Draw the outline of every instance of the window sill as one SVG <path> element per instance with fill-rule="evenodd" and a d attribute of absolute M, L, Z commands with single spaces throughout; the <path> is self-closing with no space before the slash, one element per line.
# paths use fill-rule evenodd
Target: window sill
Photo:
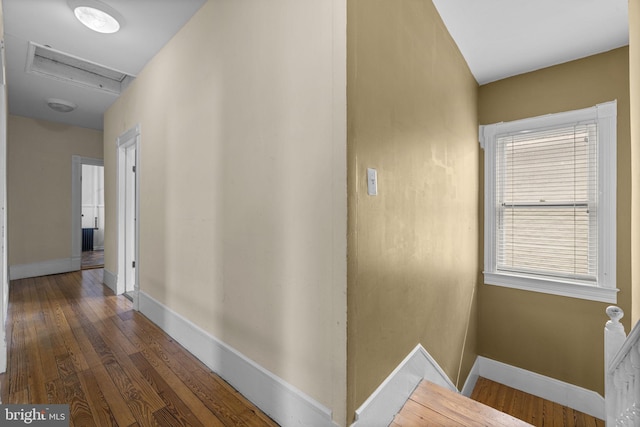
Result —
<path fill-rule="evenodd" d="M 490 273 L 484 272 L 485 284 L 556 295 L 615 304 L 617 303 L 617 293 L 620 289 L 610 288 L 606 288 L 589 285 L 561 281 L 557 280 L 536 278 L 512 274 L 496 273 Z"/>

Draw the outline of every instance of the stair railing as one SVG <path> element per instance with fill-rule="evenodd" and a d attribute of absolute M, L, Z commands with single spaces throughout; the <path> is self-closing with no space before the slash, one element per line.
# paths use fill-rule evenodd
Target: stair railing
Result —
<path fill-rule="evenodd" d="M 604 329 L 605 389 L 605 401 L 606 423 L 607 427 L 618 426 L 640 426 L 640 331 L 639 322 L 627 337 L 623 326 L 619 321 L 625 313 L 619 307 L 610 306 L 605 310 L 610 319 L 606 324 Z"/>

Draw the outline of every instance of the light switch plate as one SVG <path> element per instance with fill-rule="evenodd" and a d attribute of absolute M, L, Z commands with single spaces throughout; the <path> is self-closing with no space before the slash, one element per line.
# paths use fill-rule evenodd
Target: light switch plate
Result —
<path fill-rule="evenodd" d="M 377 173 L 376 169 L 371 168 L 367 168 L 367 187 L 368 195 L 376 196 L 377 194 Z"/>

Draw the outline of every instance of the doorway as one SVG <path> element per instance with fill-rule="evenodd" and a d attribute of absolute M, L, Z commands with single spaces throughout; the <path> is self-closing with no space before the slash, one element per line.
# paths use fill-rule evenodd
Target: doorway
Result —
<path fill-rule="evenodd" d="M 98 165 L 82 164 L 81 179 L 82 184 L 81 201 L 82 250 L 81 261 L 81 269 L 99 268 L 104 267 L 104 181 L 104 167 Z"/>
<path fill-rule="evenodd" d="M 140 130 L 138 125 L 118 138 L 117 171 L 118 175 L 117 190 L 118 211 L 117 216 L 118 238 L 118 260 L 117 293 L 125 293 L 133 302 L 134 306 L 137 310 L 139 282 L 138 274 L 139 234 L 139 175 L 138 171 L 140 142 Z"/>
<path fill-rule="evenodd" d="M 104 242 L 104 160 L 102 159 L 91 158 L 74 155 L 72 157 L 72 225 L 71 232 L 72 266 L 73 270 L 81 270 L 83 267 L 83 229 L 88 228 L 95 228 L 96 222 L 95 217 L 98 217 L 97 225 L 101 225 L 102 231 L 102 242 Z M 85 166 L 91 166 L 100 167 L 100 173 L 97 169 L 93 172 L 101 176 L 100 181 L 102 184 L 102 203 L 89 203 L 91 199 L 83 196 L 83 170 Z M 101 205 L 101 215 L 97 215 L 94 211 L 87 211 L 83 208 L 83 204 L 90 204 L 98 207 L 98 212 Z M 84 178 L 91 180 L 90 175 Z M 104 243 L 101 243 L 102 249 L 104 249 Z M 102 263 L 104 266 L 104 257 Z"/>

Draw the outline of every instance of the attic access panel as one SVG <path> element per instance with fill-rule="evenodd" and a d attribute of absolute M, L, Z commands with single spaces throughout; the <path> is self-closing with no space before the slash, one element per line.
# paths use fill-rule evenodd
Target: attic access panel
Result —
<path fill-rule="evenodd" d="M 86 87 L 117 95 L 121 94 L 135 77 L 56 50 L 30 41 L 27 58 L 26 72 L 51 78 L 79 86 Z"/>

